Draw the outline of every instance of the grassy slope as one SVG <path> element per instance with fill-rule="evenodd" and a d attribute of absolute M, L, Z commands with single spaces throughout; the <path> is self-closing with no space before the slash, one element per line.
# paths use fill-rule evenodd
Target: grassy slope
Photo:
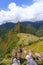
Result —
<path fill-rule="evenodd" d="M 40 41 L 36 43 L 26 47 L 28 49 L 34 49 L 35 52 L 43 52 L 43 41 Z"/>
<path fill-rule="evenodd" d="M 43 37 L 39 38 L 39 37 L 30 34 L 19 33 L 19 34 L 17 34 L 17 35 L 20 39 L 15 43 L 19 45 L 19 44 L 24 44 L 26 46 L 22 49 L 27 48 L 29 50 L 29 49 L 34 49 L 35 52 L 42 52 L 43 51 Z M 11 45 L 11 42 L 13 42 L 15 38 L 15 40 L 18 39 L 16 38 L 16 35 L 13 34 L 12 35 L 9 33 L 8 35 L 9 35 L 7 41 L 8 40 L 6 44 L 9 44 L 9 47 Z M 6 58 L 1 62 L 0 65 L 1 63 L 5 63 L 6 65 L 9 65 L 9 62 L 11 61 L 11 59 Z M 33 44 L 29 45 L 30 41 Z M 7 45 L 5 45 L 5 48 L 7 47 Z M 12 43 L 12 44 L 14 44 L 14 43 Z M 14 47 L 13 45 L 12 45 Z M 10 34 L 10 35 L 9 34 Z M 1 40 L 1 39 L 0 40 Z M 8 64 L 7 64 L 8 63 Z"/>
<path fill-rule="evenodd" d="M 19 38 L 20 36 L 20 40 L 18 42 L 19 44 L 23 43 L 24 44 L 28 44 L 29 42 L 36 41 L 39 39 L 38 37 L 30 34 L 19 33 L 18 36 Z"/>
<path fill-rule="evenodd" d="M 7 35 L 7 38 L 5 38 L 5 41 L 1 41 L 1 37 L 0 40 L 1 44 L 0 42 L 0 48 L 2 48 L 5 52 L 6 50 L 6 49 L 11 47 L 13 49 L 15 47 L 21 45 L 19 44 L 23 45 L 24 48 L 24 44 L 26 48 L 30 48 L 33 49 L 31 48 L 37 49 L 38 52 L 43 51 L 43 47 L 42 49 L 43 45 L 43 37 L 40 38 L 36 36 L 30 34 L 20 33 L 19 33 L 15 35 L 14 33 L 10 33 L 10 31 Z M 39 40 L 42 39 L 41 41 Z M 31 44 L 31 45 L 30 46 L 30 44 Z M 41 49 L 40 50 L 40 48 L 41 48 Z"/>
<path fill-rule="evenodd" d="M 18 37 L 20 37 L 20 41 L 19 39 L 18 44 L 22 44 L 26 45 L 25 48 L 29 49 L 33 49 L 38 52 L 42 52 L 43 50 L 43 37 L 40 37 L 40 38 L 36 36 L 29 34 L 20 33 L 19 32 Z M 33 44 L 29 45 L 30 41 L 32 43 Z"/>

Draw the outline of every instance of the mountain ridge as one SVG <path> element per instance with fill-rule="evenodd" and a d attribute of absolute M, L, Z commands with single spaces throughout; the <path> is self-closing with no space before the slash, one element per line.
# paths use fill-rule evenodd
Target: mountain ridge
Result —
<path fill-rule="evenodd" d="M 33 35 L 35 33 L 37 35 L 37 32 L 40 31 L 40 29 L 42 29 L 42 32 L 41 31 L 42 35 L 41 34 L 37 36 L 42 36 L 43 35 L 43 28 L 40 27 L 43 25 L 43 21 L 36 21 L 37 22 L 23 21 L 23 22 L 11 23 L 11 22 L 5 23 L 6 24 L 0 25 L 0 36 L 2 35 L 2 36 L 5 35 L 9 31 L 15 27 L 16 27 L 15 29 L 16 30 L 16 28 L 18 28 L 18 26 L 19 26 L 19 27 L 23 32 L 20 33 L 26 33 L 28 29 L 28 33 L 31 33 L 31 31 L 29 31 L 29 30 L 33 30 L 34 32 L 33 32 Z M 19 23 L 19 25 L 16 25 L 16 24 Z M 22 30 L 22 29 L 24 29 Z M 19 25 L 20 25 L 20 26 Z M 16 26 L 17 26 L 17 27 Z M 20 28 L 21 27 L 21 28 Z M 39 29 L 40 28 L 40 29 Z M 24 30 L 24 31 L 23 30 Z M 39 34 L 39 33 L 38 34 Z"/>

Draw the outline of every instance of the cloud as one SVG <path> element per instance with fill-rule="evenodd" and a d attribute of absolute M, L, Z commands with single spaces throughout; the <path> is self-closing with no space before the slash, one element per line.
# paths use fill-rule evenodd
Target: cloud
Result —
<path fill-rule="evenodd" d="M 32 0 L 35 2 L 42 2 L 43 0 Z"/>
<path fill-rule="evenodd" d="M 31 6 L 27 6 L 21 5 L 23 6 L 17 6 L 16 3 L 10 3 L 8 6 L 8 10 L 7 11 L 3 10 L 0 11 L 0 25 L 7 22 L 11 22 L 15 23 L 19 21 L 36 21 L 43 20 L 43 1 L 41 0 L 33 0 L 34 2 Z"/>

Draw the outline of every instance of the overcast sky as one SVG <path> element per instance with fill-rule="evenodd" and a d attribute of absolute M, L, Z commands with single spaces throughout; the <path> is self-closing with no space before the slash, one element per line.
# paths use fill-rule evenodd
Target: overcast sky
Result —
<path fill-rule="evenodd" d="M 19 21 L 22 21 L 20 22 L 25 21 L 38 21 L 43 20 L 43 0 L 0 0 L 0 25 L 7 22 L 11 22 L 15 23 Z"/>

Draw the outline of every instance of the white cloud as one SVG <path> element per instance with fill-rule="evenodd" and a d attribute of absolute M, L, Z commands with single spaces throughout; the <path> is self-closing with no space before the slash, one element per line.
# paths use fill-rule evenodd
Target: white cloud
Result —
<path fill-rule="evenodd" d="M 43 0 L 32 0 L 35 2 L 42 2 Z"/>
<path fill-rule="evenodd" d="M 8 11 L 1 10 L 0 13 L 0 26 L 1 24 L 11 21 L 9 22 L 14 22 L 14 23 L 18 21 L 32 21 L 43 20 L 43 1 L 41 0 L 36 0 L 38 1 L 34 0 L 32 1 L 36 1 L 30 6 L 23 6 L 25 5 L 21 6 L 17 6 L 16 3 L 10 3 L 8 6 Z"/>

